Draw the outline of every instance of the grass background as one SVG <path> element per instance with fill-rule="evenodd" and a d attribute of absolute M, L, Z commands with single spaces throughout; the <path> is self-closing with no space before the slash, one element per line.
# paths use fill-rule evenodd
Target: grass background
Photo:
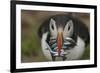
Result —
<path fill-rule="evenodd" d="M 69 13 L 61 12 L 56 12 L 40 11 L 22 10 L 21 13 L 21 62 L 39 62 L 50 61 L 48 60 L 44 57 L 44 56 L 42 52 L 42 49 L 40 43 L 41 45 L 41 41 L 40 38 L 39 38 L 37 33 L 39 28 L 39 27 L 45 19 L 53 15 L 58 14 L 67 14 Z M 79 17 L 85 24 L 86 22 L 86 26 L 90 29 L 89 27 L 90 21 L 89 14 L 79 13 L 70 13 L 74 16 L 75 16 Z M 83 55 L 80 59 L 81 60 L 85 59 L 89 59 L 90 57 L 90 45 L 88 45 L 85 50 L 84 54 Z"/>

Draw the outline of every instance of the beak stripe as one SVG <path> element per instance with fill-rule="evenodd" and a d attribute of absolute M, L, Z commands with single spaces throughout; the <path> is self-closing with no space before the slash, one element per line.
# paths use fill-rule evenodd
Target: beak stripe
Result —
<path fill-rule="evenodd" d="M 57 44 L 58 50 L 58 55 L 60 55 L 62 46 L 62 33 L 60 32 L 58 32 Z"/>

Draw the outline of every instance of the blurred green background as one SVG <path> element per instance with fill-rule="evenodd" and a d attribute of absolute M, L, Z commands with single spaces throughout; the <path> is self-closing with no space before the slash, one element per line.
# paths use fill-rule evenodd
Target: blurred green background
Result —
<path fill-rule="evenodd" d="M 62 12 L 58 12 L 42 11 L 37 11 L 25 10 L 21 10 L 21 62 L 41 62 L 50 61 L 46 59 L 42 52 L 41 43 L 41 41 L 37 33 L 40 26 L 43 22 L 44 21 L 49 17 L 56 14 L 72 14 L 72 15 L 77 17 L 81 19 L 86 25 L 88 28 L 89 29 L 91 28 L 89 26 L 90 22 L 90 15 L 86 13 L 72 13 Z M 88 45 L 83 55 L 80 60 L 87 59 L 91 58 L 90 57 L 90 45 Z"/>

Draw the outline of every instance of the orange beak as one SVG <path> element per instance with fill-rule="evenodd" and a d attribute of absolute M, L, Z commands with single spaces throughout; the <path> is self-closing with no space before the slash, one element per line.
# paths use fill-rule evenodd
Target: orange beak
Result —
<path fill-rule="evenodd" d="M 59 57 L 61 52 L 62 46 L 62 32 L 58 32 L 57 44 L 58 50 L 57 48 L 58 52 Z"/>

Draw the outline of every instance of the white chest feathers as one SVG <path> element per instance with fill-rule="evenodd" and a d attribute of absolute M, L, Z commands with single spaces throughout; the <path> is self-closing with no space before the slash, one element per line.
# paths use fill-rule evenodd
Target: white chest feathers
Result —
<path fill-rule="evenodd" d="M 65 60 L 72 60 L 76 59 L 74 60 L 80 59 L 84 52 L 85 48 L 85 43 L 79 36 L 77 40 L 77 45 L 73 48 L 69 50 L 66 50 L 66 52 L 70 54 L 66 55 L 67 59 Z M 46 43 L 47 34 L 49 33 L 45 33 L 42 37 L 41 41 L 41 45 L 43 53 L 47 59 L 52 60 L 52 58 L 50 52 L 47 48 L 48 48 L 47 45 L 47 41 Z"/>

